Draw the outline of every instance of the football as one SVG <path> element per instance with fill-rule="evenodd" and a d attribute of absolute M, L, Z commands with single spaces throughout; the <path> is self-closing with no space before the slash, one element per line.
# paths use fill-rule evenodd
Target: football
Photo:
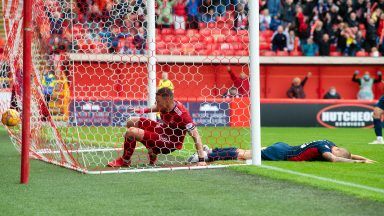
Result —
<path fill-rule="evenodd" d="M 9 109 L 3 113 L 2 116 L 2 123 L 7 126 L 15 126 L 20 123 L 20 116 L 19 112 L 14 109 Z"/>

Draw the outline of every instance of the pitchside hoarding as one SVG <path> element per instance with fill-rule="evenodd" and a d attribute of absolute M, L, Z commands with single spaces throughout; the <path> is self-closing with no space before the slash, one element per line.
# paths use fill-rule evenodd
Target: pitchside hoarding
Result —
<path fill-rule="evenodd" d="M 373 111 L 373 105 L 362 104 L 358 103 L 335 104 L 297 103 L 263 103 L 261 106 L 261 122 L 262 126 L 296 127 L 315 127 L 319 126 L 331 128 L 342 127 L 372 127 L 373 123 L 372 115 Z"/>
<path fill-rule="evenodd" d="M 312 103 L 306 103 L 304 100 L 303 103 L 285 101 L 280 103 L 263 101 L 261 105 L 261 125 L 273 127 L 326 127 L 330 128 L 341 127 L 372 127 L 373 123 L 372 115 L 373 111 L 373 104 L 353 103 Z M 130 100 L 118 100 L 112 101 L 104 100 L 74 101 L 71 106 L 70 124 L 74 126 L 125 126 L 126 122 L 130 117 L 141 116 L 147 117 L 145 115 L 140 115 L 130 112 L 131 108 L 146 107 L 146 101 Z M 236 100 L 231 102 L 184 102 L 192 117 L 194 122 L 201 126 L 237 126 L 248 127 L 249 118 L 248 103 L 240 103 Z M 235 118 L 237 114 L 242 112 L 242 118 Z M 236 102 L 236 106 L 231 105 Z"/>
<path fill-rule="evenodd" d="M 128 119 L 132 117 L 147 117 L 147 115 L 139 115 L 132 112 L 132 108 L 142 108 L 147 106 L 145 101 L 133 100 L 124 100 L 106 101 L 90 100 L 86 101 L 72 101 L 70 108 L 70 122 L 72 126 L 125 126 Z M 225 102 L 218 103 L 214 102 L 183 102 L 183 103 L 189 111 L 195 123 L 202 126 L 229 126 L 229 103 Z"/>

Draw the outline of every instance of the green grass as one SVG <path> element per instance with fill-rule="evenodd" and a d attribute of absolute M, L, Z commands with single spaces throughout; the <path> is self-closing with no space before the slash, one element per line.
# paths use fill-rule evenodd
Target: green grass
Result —
<path fill-rule="evenodd" d="M 244 166 L 227 169 L 126 174 L 96 175 L 86 175 L 39 161 L 32 160 L 30 182 L 27 186 L 19 184 L 19 155 L 9 141 L 8 136 L 2 128 L 0 134 L 0 203 L 1 215 L 158 215 L 349 215 L 381 215 L 384 210 L 384 194 L 377 193 L 282 173 L 258 167 Z M 365 144 L 372 139 L 372 130 L 356 129 L 339 129 L 335 130 L 312 128 L 262 128 L 262 138 L 264 146 L 280 141 L 296 144 L 314 139 L 327 138 L 357 154 L 361 154 L 378 161 L 378 164 L 341 164 L 321 162 L 265 162 L 264 164 L 333 179 L 384 189 L 384 146 L 374 146 Z M 219 139 L 228 145 L 232 138 L 221 135 Z M 212 129 L 200 129 L 204 137 L 212 133 Z M 225 127 L 227 136 L 238 132 Z M 246 136 L 248 132 L 244 129 L 241 136 Z"/>

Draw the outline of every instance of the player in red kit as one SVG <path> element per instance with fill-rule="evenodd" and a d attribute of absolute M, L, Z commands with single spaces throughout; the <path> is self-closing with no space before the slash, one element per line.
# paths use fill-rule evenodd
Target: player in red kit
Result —
<path fill-rule="evenodd" d="M 108 166 L 113 167 L 131 166 L 131 157 L 135 150 L 136 144 L 136 140 L 140 142 L 148 149 L 149 164 L 153 166 L 156 162 L 158 154 L 168 154 L 176 150 L 182 149 L 185 136 L 187 132 L 193 138 L 198 155 L 199 158 L 198 165 L 202 166 L 206 164 L 204 160 L 204 153 L 201 139 L 195 124 L 193 122 L 188 110 L 179 102 L 174 100 L 172 90 L 165 87 L 159 89 L 156 94 L 156 105 L 150 108 L 141 109 L 134 111 L 140 114 L 154 112 L 160 112 L 161 121 L 157 122 L 146 118 L 132 118 L 127 121 L 127 132 L 125 133 L 124 150 L 123 156 L 113 161 L 108 163 Z"/>

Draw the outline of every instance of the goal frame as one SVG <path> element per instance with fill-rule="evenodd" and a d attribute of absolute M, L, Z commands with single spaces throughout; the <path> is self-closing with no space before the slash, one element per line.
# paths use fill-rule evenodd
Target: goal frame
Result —
<path fill-rule="evenodd" d="M 250 112 L 251 122 L 250 126 L 251 132 L 252 159 L 251 164 L 256 165 L 261 165 L 261 142 L 260 119 L 260 69 L 259 46 L 259 6 L 257 1 L 249 1 L 249 33 L 250 37 L 249 46 L 250 54 L 249 58 L 250 76 Z M 22 135 L 21 165 L 20 184 L 28 184 L 30 169 L 30 156 L 32 153 L 30 149 L 31 135 L 30 121 L 31 111 L 31 85 L 32 63 L 32 8 L 33 0 L 24 0 L 23 11 L 23 84 Z M 148 27 L 148 41 L 154 43 L 149 43 L 148 52 L 148 104 L 151 105 L 155 103 L 156 80 L 156 64 L 155 23 L 155 0 L 147 0 L 148 14 L 147 13 Z M 74 169 L 81 172 L 90 174 L 109 173 L 120 173 L 150 171 L 175 170 L 190 170 L 206 168 L 218 168 L 227 167 L 230 165 L 217 165 L 213 166 L 195 166 L 166 168 L 162 168 L 127 170 L 99 171 L 90 171 L 79 169 Z M 154 114 L 149 118 L 155 118 Z M 64 164 L 56 164 L 62 166 Z M 67 167 L 72 169 L 74 167 Z"/>

